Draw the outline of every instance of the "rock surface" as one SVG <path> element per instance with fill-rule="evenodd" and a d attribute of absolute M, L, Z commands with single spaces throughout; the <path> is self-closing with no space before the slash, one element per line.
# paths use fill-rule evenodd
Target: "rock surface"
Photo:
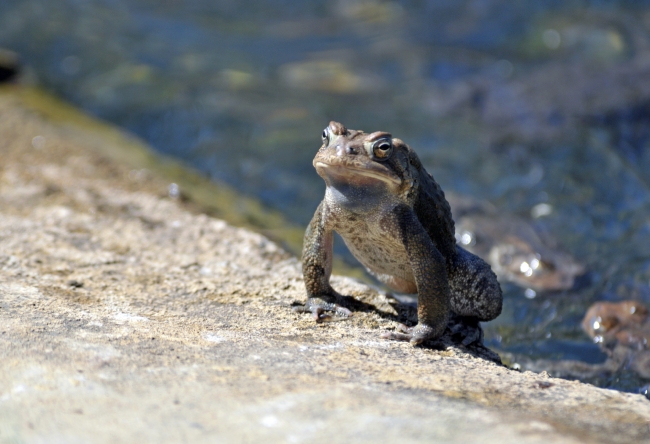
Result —
<path fill-rule="evenodd" d="M 529 372 L 519 373 L 491 361 L 489 350 L 457 347 L 449 337 L 423 348 L 379 339 L 380 332 L 392 329 L 412 308 L 348 278 L 335 278 L 335 288 L 366 303 L 350 320 L 316 325 L 309 317 L 292 313 L 291 304 L 305 299 L 299 261 L 263 236 L 188 210 L 182 203 L 168 196 L 168 181 L 113 160 L 97 147 L 108 145 L 89 129 L 49 121 L 37 110 L 29 109 L 15 93 L 4 91 L 0 96 L 0 442 L 215 442 L 420 442 L 438 440 L 449 442 L 638 442 L 650 439 L 650 403 L 640 395 L 621 393 Z"/>

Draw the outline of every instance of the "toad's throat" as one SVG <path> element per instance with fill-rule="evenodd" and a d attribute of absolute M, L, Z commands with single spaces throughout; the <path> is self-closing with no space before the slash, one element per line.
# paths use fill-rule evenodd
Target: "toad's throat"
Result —
<path fill-rule="evenodd" d="M 354 167 L 347 165 L 332 165 L 319 162 L 314 163 L 319 174 L 325 181 L 327 185 L 326 198 L 340 207 L 357 214 L 362 214 L 375 211 L 377 207 L 382 205 L 394 195 L 395 190 L 401 183 L 398 179 L 385 174 L 381 171 L 374 171 L 370 168 Z"/>

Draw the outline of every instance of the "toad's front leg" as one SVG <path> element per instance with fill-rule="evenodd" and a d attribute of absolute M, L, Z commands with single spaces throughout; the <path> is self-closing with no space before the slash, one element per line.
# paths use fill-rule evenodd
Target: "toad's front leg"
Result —
<path fill-rule="evenodd" d="M 403 206 L 398 206 L 393 212 L 389 223 L 393 224 L 394 232 L 398 233 L 405 248 L 418 293 L 418 324 L 413 327 L 399 326 L 404 333 L 386 333 L 381 336 L 387 339 L 407 340 L 413 345 L 418 345 L 428 339 L 434 339 L 442 335 L 447 325 L 450 314 L 450 291 L 447 274 L 445 259 L 433 243 L 425 230 L 410 208 Z"/>
<path fill-rule="evenodd" d="M 344 297 L 335 291 L 329 283 L 332 268 L 333 246 L 333 232 L 326 224 L 327 208 L 323 201 L 317 209 L 305 233 L 302 262 L 303 274 L 308 297 L 304 306 L 295 307 L 294 311 L 302 313 L 307 312 L 312 313 L 314 320 L 320 322 L 332 320 L 332 316 L 328 312 L 333 313 L 341 317 L 347 317 L 351 315 L 351 311 L 345 307 Z"/>

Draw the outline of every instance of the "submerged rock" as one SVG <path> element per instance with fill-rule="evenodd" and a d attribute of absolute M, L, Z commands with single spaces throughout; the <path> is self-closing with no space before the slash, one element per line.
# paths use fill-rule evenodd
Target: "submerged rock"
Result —
<path fill-rule="evenodd" d="M 562 249 L 551 235 L 539 229 L 529 220 L 510 214 L 503 214 L 487 202 L 479 202 L 473 199 L 451 193 L 447 195 L 454 216 L 457 242 L 470 251 L 488 261 L 495 272 L 500 278 L 513 282 L 521 287 L 545 291 L 567 290 L 573 287 L 577 277 L 585 274 L 586 268 L 569 254 Z"/>
<path fill-rule="evenodd" d="M 17 54 L 11 51 L 1 48 L 0 49 L 0 83 L 4 83 L 14 81 L 18 76 L 20 71 L 20 67 Z"/>
<path fill-rule="evenodd" d="M 623 301 L 614 303 L 606 302 L 597 302 L 588 309 L 581 323 L 583 329 L 607 356 L 604 362 L 595 364 L 572 360 L 563 360 L 555 361 L 547 360 L 523 361 L 524 368 L 534 371 L 547 371 L 555 376 L 566 378 L 578 378 L 584 380 L 598 381 L 602 385 L 608 385 L 607 381 L 624 380 L 628 390 L 637 391 L 647 397 L 647 385 L 641 386 L 650 379 L 650 318 L 648 308 L 638 301 Z"/>
<path fill-rule="evenodd" d="M 633 371 L 643 378 L 650 379 L 650 320 L 648 308 L 637 301 L 622 301 L 617 303 L 599 302 L 592 305 L 587 312 L 582 322 L 582 326 L 585 331 L 601 348 L 618 369 L 625 368 Z"/>

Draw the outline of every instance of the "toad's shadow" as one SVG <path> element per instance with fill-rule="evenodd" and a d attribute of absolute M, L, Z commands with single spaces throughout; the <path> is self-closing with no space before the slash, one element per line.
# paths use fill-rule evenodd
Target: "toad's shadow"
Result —
<path fill-rule="evenodd" d="M 502 362 L 498 354 L 483 345 L 483 334 L 480 325 L 470 319 L 451 313 L 448 324 L 442 336 L 433 340 L 428 340 L 417 346 L 429 349 L 443 351 L 451 347 L 458 349 L 475 357 L 481 358 L 502 365 Z M 353 312 L 375 313 L 384 319 L 410 326 L 416 325 L 418 320 L 417 315 L 417 299 L 413 297 L 387 294 L 383 302 L 377 303 L 376 295 L 373 291 L 374 297 L 370 298 L 368 294 L 354 296 L 343 296 L 342 301 L 344 306 Z M 462 343 L 469 337 L 477 337 L 475 341 L 467 345 Z M 295 301 L 292 306 L 298 306 L 303 305 Z"/>
<path fill-rule="evenodd" d="M 458 348 L 469 354 L 502 365 L 499 355 L 483 345 L 483 334 L 482 329 L 476 321 L 451 313 L 450 319 L 442 336 L 434 340 L 428 340 L 419 346 L 422 347 L 437 350 L 445 350 L 450 347 Z M 385 318 L 411 326 L 416 325 L 418 320 L 417 315 L 417 299 L 413 297 L 406 298 L 393 296 L 387 294 L 388 302 L 395 310 L 399 314 L 396 316 L 379 309 L 375 307 L 374 311 Z M 469 337 L 478 337 L 475 341 L 467 345 L 463 343 Z"/>

